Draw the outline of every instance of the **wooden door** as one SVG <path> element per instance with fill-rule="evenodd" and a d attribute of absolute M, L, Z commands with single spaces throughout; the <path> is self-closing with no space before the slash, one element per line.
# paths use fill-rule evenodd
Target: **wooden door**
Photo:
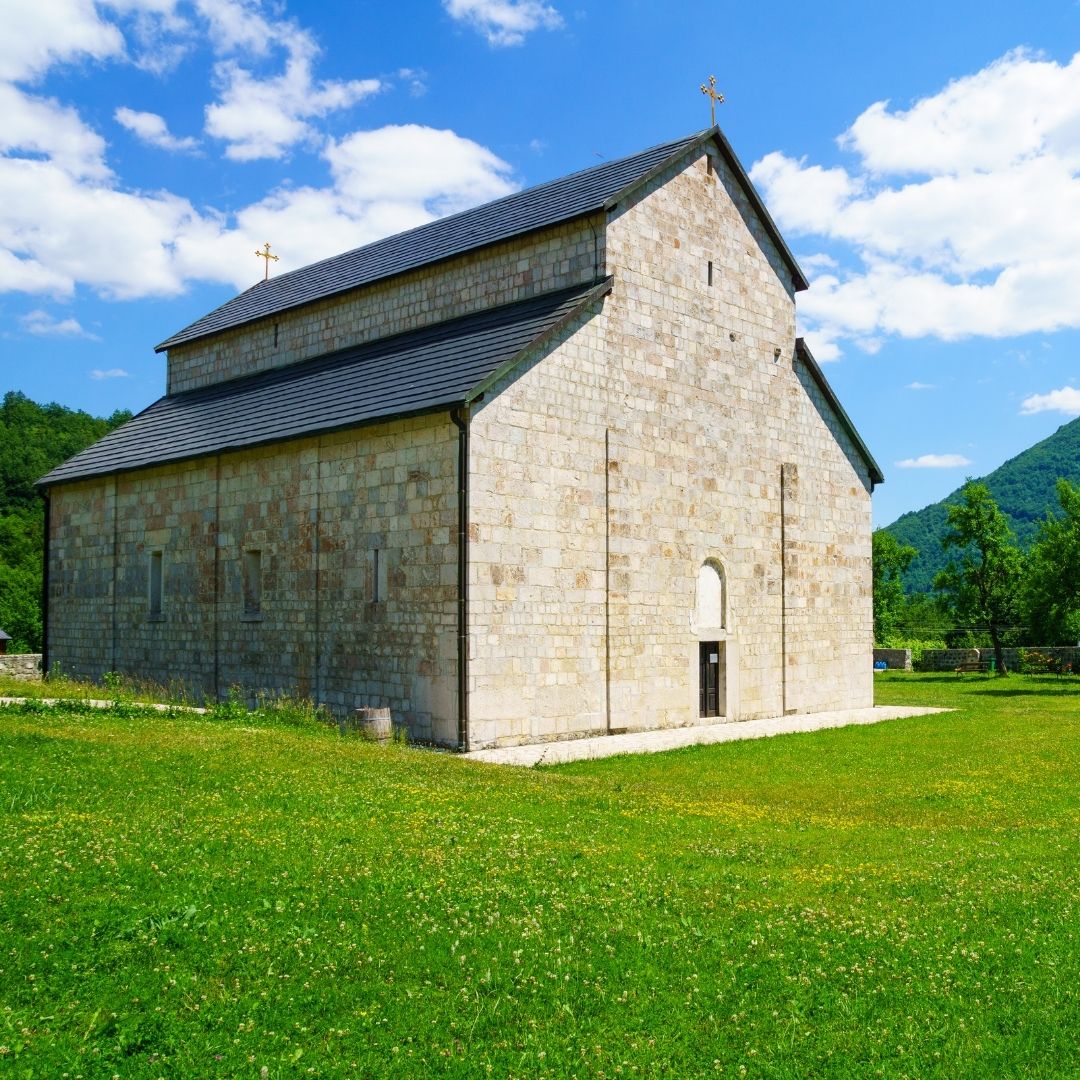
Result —
<path fill-rule="evenodd" d="M 722 706 L 721 697 L 722 689 L 720 644 L 716 642 L 700 642 L 699 646 L 700 690 L 700 717 L 716 717 L 722 715 Z"/>

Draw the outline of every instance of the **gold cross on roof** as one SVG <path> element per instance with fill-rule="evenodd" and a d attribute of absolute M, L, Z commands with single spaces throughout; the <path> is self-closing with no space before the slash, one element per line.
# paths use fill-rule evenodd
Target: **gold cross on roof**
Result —
<path fill-rule="evenodd" d="M 279 256 L 270 253 L 271 246 L 269 242 L 265 242 L 263 250 L 257 250 L 255 253 L 257 257 L 261 257 L 265 260 L 264 277 L 264 281 L 268 279 L 269 261 L 279 261 Z"/>
<path fill-rule="evenodd" d="M 711 127 L 716 125 L 715 111 L 716 103 L 724 103 L 724 95 L 716 90 L 716 80 L 715 76 L 710 75 L 708 79 L 708 87 L 703 83 L 700 87 L 701 92 L 710 97 Z"/>

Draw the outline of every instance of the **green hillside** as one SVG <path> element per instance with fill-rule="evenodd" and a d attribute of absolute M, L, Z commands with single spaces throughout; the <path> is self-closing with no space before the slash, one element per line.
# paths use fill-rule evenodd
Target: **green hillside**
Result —
<path fill-rule="evenodd" d="M 12 637 L 12 651 L 39 651 L 41 646 L 41 574 L 43 526 L 43 502 L 34 485 L 48 470 L 92 443 L 132 416 L 130 412 L 120 410 L 105 420 L 55 404 L 40 406 L 19 392 L 8 392 L 0 402 L 0 627 Z"/>
<path fill-rule="evenodd" d="M 1063 477 L 1074 483 L 1080 483 L 1080 417 L 1062 426 L 1051 436 L 1008 461 L 983 479 L 1001 509 L 1008 517 L 1021 545 L 1026 547 L 1034 537 L 1037 523 L 1050 511 L 1058 509 L 1055 485 L 1058 478 Z M 919 553 L 904 576 L 907 592 L 921 592 L 930 590 L 936 574 L 948 561 L 941 547 L 941 538 L 946 530 L 946 505 L 958 501 L 959 488 L 942 501 L 903 515 L 886 528 L 900 543 L 913 546 Z"/>

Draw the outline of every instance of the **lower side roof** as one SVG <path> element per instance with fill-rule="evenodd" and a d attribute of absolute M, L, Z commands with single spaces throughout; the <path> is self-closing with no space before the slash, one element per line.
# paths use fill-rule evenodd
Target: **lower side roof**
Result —
<path fill-rule="evenodd" d="M 51 471 L 38 482 L 44 486 L 147 467 L 401 417 L 448 410 L 472 400 L 477 390 L 514 362 L 525 351 L 569 321 L 581 309 L 610 290 L 610 279 L 554 292 L 254 375 L 159 399 L 120 428 Z"/>

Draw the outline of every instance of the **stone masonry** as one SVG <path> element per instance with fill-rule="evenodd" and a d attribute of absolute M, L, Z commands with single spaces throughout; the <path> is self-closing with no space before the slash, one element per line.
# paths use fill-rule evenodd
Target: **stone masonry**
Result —
<path fill-rule="evenodd" d="M 23 680 L 32 681 L 40 679 L 41 675 L 41 654 L 9 654 L 0 656 L 0 676 Z"/>
<path fill-rule="evenodd" d="M 456 548 L 450 530 L 455 504 L 456 432 L 445 416 L 401 421 L 109 478 L 66 486 L 53 492 L 50 591 L 50 659 L 67 673 L 99 678 L 108 670 L 127 672 L 213 698 L 233 688 L 309 696 L 342 713 L 364 704 L 388 705 L 417 738 L 451 743 L 457 728 L 454 713 Z M 246 551 L 259 551 L 264 570 L 261 611 L 245 613 L 241 569 Z M 152 615 L 148 602 L 150 556 L 163 552 L 164 601 L 160 615 Z M 375 550 L 380 552 L 381 591 L 373 579 Z M 87 551 L 90 536 L 103 538 Z"/>
<path fill-rule="evenodd" d="M 632 206 L 617 208 L 607 232 L 607 268 L 616 284 L 604 307 L 496 389 L 474 418 L 471 490 L 471 731 L 474 746 L 501 745 L 577 734 L 698 724 L 698 638 L 691 629 L 698 569 L 709 558 L 724 566 L 728 593 L 726 717 L 733 720 L 872 704 L 869 476 L 817 392 L 793 361 L 794 303 L 772 245 L 748 223 L 752 216 L 721 161 L 701 158 L 671 175 L 659 175 Z"/>
<path fill-rule="evenodd" d="M 602 274 L 604 232 L 600 218 L 588 218 L 547 229 L 540 233 L 459 257 L 449 264 L 431 266 L 238 329 L 168 350 L 168 392 L 178 393 L 233 378 L 303 361 L 332 351 L 416 329 L 453 318 L 597 279 Z"/>

